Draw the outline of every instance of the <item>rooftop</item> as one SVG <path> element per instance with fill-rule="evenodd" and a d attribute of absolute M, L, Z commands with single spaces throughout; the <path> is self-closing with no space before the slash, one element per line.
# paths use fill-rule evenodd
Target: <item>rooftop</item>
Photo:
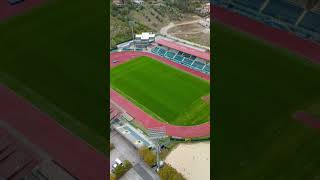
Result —
<path fill-rule="evenodd" d="M 68 180 L 76 180 L 70 174 L 54 162 L 50 156 L 33 144 L 27 140 L 18 132 L 4 122 L 0 120 L 0 179 L 23 179 L 23 178 L 36 180 L 45 178 L 47 179 L 51 179 L 55 176 L 55 179 Z"/>
<path fill-rule="evenodd" d="M 136 34 L 135 37 L 137 38 L 141 38 L 143 40 L 147 40 L 151 38 L 155 38 L 155 34 L 147 32 L 145 32 L 141 34 Z"/>
<path fill-rule="evenodd" d="M 188 46 L 181 43 L 178 43 L 176 42 L 163 39 L 157 39 L 156 42 L 157 43 L 164 46 L 180 51 L 188 54 L 193 55 L 199 58 L 203 59 L 207 61 L 210 61 L 210 52 L 198 50 L 199 49 L 192 48 Z"/>

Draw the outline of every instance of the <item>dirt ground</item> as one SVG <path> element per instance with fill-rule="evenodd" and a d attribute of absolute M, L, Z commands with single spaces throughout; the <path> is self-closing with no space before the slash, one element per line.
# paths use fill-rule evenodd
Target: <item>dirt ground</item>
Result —
<path fill-rule="evenodd" d="M 202 142 L 198 143 L 184 144 L 179 144 L 176 149 L 175 149 L 169 154 L 165 160 L 165 162 L 169 164 L 184 176 L 187 180 L 209 180 L 210 178 L 210 142 Z"/>
<path fill-rule="evenodd" d="M 169 29 L 168 33 L 173 36 L 183 39 L 199 44 L 206 46 L 210 46 L 210 30 L 209 30 L 206 28 L 205 28 L 198 23 L 195 23 L 191 24 L 179 25 Z"/>

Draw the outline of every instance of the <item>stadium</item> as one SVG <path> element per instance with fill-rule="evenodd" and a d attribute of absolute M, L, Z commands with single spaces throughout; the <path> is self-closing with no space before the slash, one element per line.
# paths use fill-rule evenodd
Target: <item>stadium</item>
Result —
<path fill-rule="evenodd" d="M 220 0 L 214 0 L 211 11 L 214 23 L 213 28 L 214 36 L 211 38 L 215 45 L 214 50 L 216 60 L 214 66 L 214 118 L 216 123 L 212 130 L 215 143 L 213 158 L 216 164 L 213 179 L 271 179 L 275 180 L 286 179 L 296 180 L 305 179 L 319 179 L 320 158 L 318 154 L 320 147 L 319 141 L 320 103 L 320 69 L 319 64 L 320 60 L 319 29 L 319 2 L 310 0 L 232 0 L 228 1 Z"/>
<path fill-rule="evenodd" d="M 143 129 L 162 127 L 166 129 L 166 134 L 173 138 L 201 138 L 210 136 L 210 52 L 200 48 L 174 41 L 173 40 L 159 35 L 144 46 L 138 48 L 133 45 L 137 42 L 123 43 L 127 46 L 120 45 L 118 49 L 112 51 L 110 57 L 110 65 L 111 71 L 110 80 L 111 84 L 110 95 L 111 104 L 115 104 L 122 109 L 122 113 L 116 112 L 112 105 L 110 110 L 111 116 L 111 121 L 118 118 L 124 112 L 141 125 Z"/>

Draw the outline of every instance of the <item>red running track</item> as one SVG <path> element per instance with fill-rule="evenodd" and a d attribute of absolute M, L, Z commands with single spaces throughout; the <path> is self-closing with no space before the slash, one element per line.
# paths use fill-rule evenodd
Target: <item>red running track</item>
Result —
<path fill-rule="evenodd" d="M 294 118 L 297 120 L 302 122 L 308 126 L 316 129 L 320 129 L 320 118 L 318 118 L 309 113 L 301 111 L 294 113 Z"/>
<path fill-rule="evenodd" d="M 222 23 L 233 27 L 237 29 L 248 33 L 263 39 L 264 40 L 272 43 L 276 45 L 287 49 L 300 55 L 305 57 L 311 61 L 318 64 L 320 63 L 320 45 L 314 42 L 307 40 L 301 38 L 291 33 L 286 31 L 273 28 L 255 20 L 249 18 L 227 10 L 223 8 L 215 6 L 211 6 L 212 10 L 213 18 L 218 21 Z"/>
<path fill-rule="evenodd" d="M 6 1 L 8 0 L 1 0 L 0 3 L 0 21 L 25 12 L 30 9 L 34 7 L 38 6 L 44 2 L 46 1 L 44 0 L 25 0 L 25 1 L 15 5 L 11 5 Z"/>
<path fill-rule="evenodd" d="M 0 84 L 0 120 L 4 121 L 21 133 L 30 141 L 45 151 L 58 163 L 67 170 L 74 176 L 82 180 L 96 180 L 103 179 L 107 175 L 109 163 L 105 156 L 99 153 L 81 140 L 68 132 L 54 120 L 45 113 L 41 112 L 24 99 L 18 96 L 12 91 Z"/>
<path fill-rule="evenodd" d="M 125 109 L 127 113 L 128 113 L 135 118 L 135 120 L 143 124 L 147 128 L 151 128 L 163 126 L 165 127 L 168 135 L 171 136 L 186 138 L 195 137 L 205 137 L 210 135 L 210 122 L 199 125 L 193 126 L 176 126 L 161 122 L 155 119 L 116 92 L 110 88 L 110 99 L 115 103 Z M 180 69 L 182 69 L 197 76 L 210 81 L 210 76 L 199 75 L 197 71 L 193 70 L 181 65 L 167 60 L 167 59 L 145 52 L 117 52 L 110 55 L 110 66 L 113 67 L 117 65 L 121 64 L 135 57 L 143 56 L 147 56 L 156 59 Z M 112 60 L 116 60 L 120 61 L 116 64 L 112 64 Z"/>

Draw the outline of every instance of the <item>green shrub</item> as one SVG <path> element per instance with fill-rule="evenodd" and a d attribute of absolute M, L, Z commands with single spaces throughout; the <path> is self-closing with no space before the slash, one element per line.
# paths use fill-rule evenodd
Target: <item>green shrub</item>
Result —
<path fill-rule="evenodd" d="M 125 160 L 122 165 L 119 165 L 115 168 L 114 173 L 115 176 L 117 180 L 118 179 L 123 176 L 126 172 L 130 170 L 131 167 L 132 169 L 132 164 L 127 160 Z"/>
<path fill-rule="evenodd" d="M 114 174 L 110 174 L 110 180 L 116 180 L 116 176 Z"/>
<path fill-rule="evenodd" d="M 154 165 L 156 162 L 156 155 L 151 151 L 147 148 L 145 147 L 139 149 L 139 154 L 144 161 L 150 166 Z"/>
<path fill-rule="evenodd" d="M 162 180 L 186 180 L 182 174 L 180 173 L 175 169 L 168 164 L 165 164 L 159 171 L 159 175 L 161 179 Z"/>

